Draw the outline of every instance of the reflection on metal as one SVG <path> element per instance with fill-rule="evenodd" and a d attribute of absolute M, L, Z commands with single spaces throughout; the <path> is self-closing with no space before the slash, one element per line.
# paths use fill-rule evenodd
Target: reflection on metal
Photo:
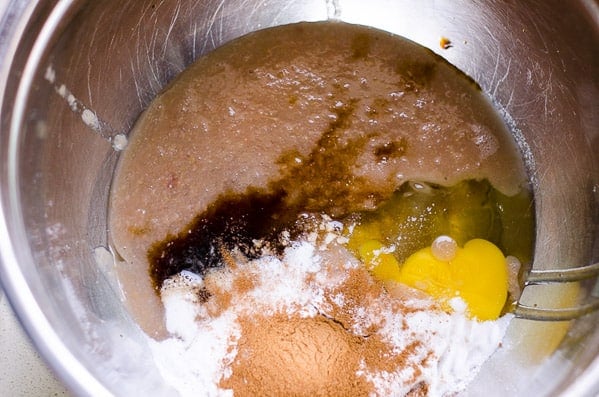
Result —
<path fill-rule="evenodd" d="M 544 308 L 517 303 L 512 310 L 516 317 L 526 319 L 540 321 L 566 321 L 590 314 L 599 309 L 599 280 L 597 280 L 595 288 L 591 290 L 589 297 L 585 302 L 581 302 L 578 306 L 567 308 Z M 599 263 L 595 263 L 587 266 L 554 270 L 531 270 L 526 281 L 525 285 L 541 285 L 548 284 L 576 282 L 599 276 Z"/>

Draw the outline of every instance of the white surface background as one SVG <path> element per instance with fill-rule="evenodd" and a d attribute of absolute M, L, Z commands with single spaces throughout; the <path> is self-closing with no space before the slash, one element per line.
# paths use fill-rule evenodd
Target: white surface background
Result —
<path fill-rule="evenodd" d="M 56 379 L 32 346 L 27 336 L 22 329 L 1 289 L 0 292 L 0 396 L 9 397 L 47 397 L 70 396 L 64 386 Z"/>

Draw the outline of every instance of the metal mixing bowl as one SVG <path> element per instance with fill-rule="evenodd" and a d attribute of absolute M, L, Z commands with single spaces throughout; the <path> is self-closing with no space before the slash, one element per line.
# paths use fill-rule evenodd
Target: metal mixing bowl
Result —
<path fill-rule="evenodd" d="M 505 115 L 526 157 L 535 191 L 537 223 L 535 268 L 572 267 L 599 261 L 599 86 L 599 5 L 593 0 L 464 1 L 352 0 L 262 0 L 198 1 L 194 0 L 44 1 L 10 0 L 0 7 L 0 277 L 7 296 L 39 351 L 69 388 L 77 395 L 157 395 L 173 393 L 154 368 L 144 337 L 124 310 L 108 247 L 106 217 L 110 183 L 123 140 L 141 111 L 175 75 L 200 55 L 236 37 L 261 28 L 294 22 L 333 19 L 367 25 L 399 34 L 432 49 L 475 79 Z M 508 334 L 510 348 L 492 358 L 466 394 L 476 395 L 482 388 L 486 395 L 596 395 L 599 391 L 599 331 L 597 314 L 567 324 L 553 324 L 514 320 Z M 530 290 L 523 299 L 547 306 L 558 301 L 559 286 L 551 292 Z M 445 51 L 438 43 L 441 36 L 449 38 L 454 45 Z"/>

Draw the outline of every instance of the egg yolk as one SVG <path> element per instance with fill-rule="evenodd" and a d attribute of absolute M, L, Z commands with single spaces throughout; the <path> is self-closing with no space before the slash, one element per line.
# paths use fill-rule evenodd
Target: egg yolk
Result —
<path fill-rule="evenodd" d="M 447 310 L 451 310 L 450 300 L 459 296 L 467 304 L 469 316 L 482 320 L 496 320 L 501 313 L 507 298 L 508 284 L 508 276 L 506 260 L 500 249 L 491 242 L 481 239 L 474 239 L 467 242 L 463 248 L 455 246 L 450 252 L 441 255 L 430 246 L 419 250 L 408 257 L 402 265 L 380 242 L 374 240 L 365 241 L 359 248 L 360 256 L 374 276 L 381 281 L 396 281 L 427 293 L 440 302 Z"/>

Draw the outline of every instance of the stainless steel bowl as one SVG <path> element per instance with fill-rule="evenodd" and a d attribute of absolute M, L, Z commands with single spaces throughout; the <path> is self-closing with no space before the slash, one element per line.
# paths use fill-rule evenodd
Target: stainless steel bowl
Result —
<path fill-rule="evenodd" d="M 593 0 L 466 1 L 446 0 L 374 0 L 367 3 L 359 0 L 241 0 L 219 1 L 163 0 L 43 1 L 9 0 L 0 21 L 0 274 L 3 288 L 37 348 L 69 388 L 77 395 L 157 395 L 174 393 L 161 379 L 150 357 L 144 338 L 123 307 L 108 247 L 106 218 L 109 187 L 122 142 L 141 111 L 178 72 L 200 55 L 236 37 L 261 28 L 294 22 L 336 19 L 383 29 L 406 37 L 434 50 L 479 82 L 508 120 L 528 162 L 535 191 L 537 218 L 535 268 L 579 266 L 599 260 L 599 5 Z M 598 315 L 592 315 L 568 324 L 533 323 L 515 319 L 507 336 L 512 347 L 493 357 L 466 394 L 476 395 L 482 388 L 486 395 L 596 395 L 599 391 L 599 338 Z M 530 290 L 523 297 L 529 302 L 550 305 L 564 292 L 558 288 L 552 292 Z M 441 36 L 449 38 L 454 46 L 444 51 L 438 44 Z"/>

